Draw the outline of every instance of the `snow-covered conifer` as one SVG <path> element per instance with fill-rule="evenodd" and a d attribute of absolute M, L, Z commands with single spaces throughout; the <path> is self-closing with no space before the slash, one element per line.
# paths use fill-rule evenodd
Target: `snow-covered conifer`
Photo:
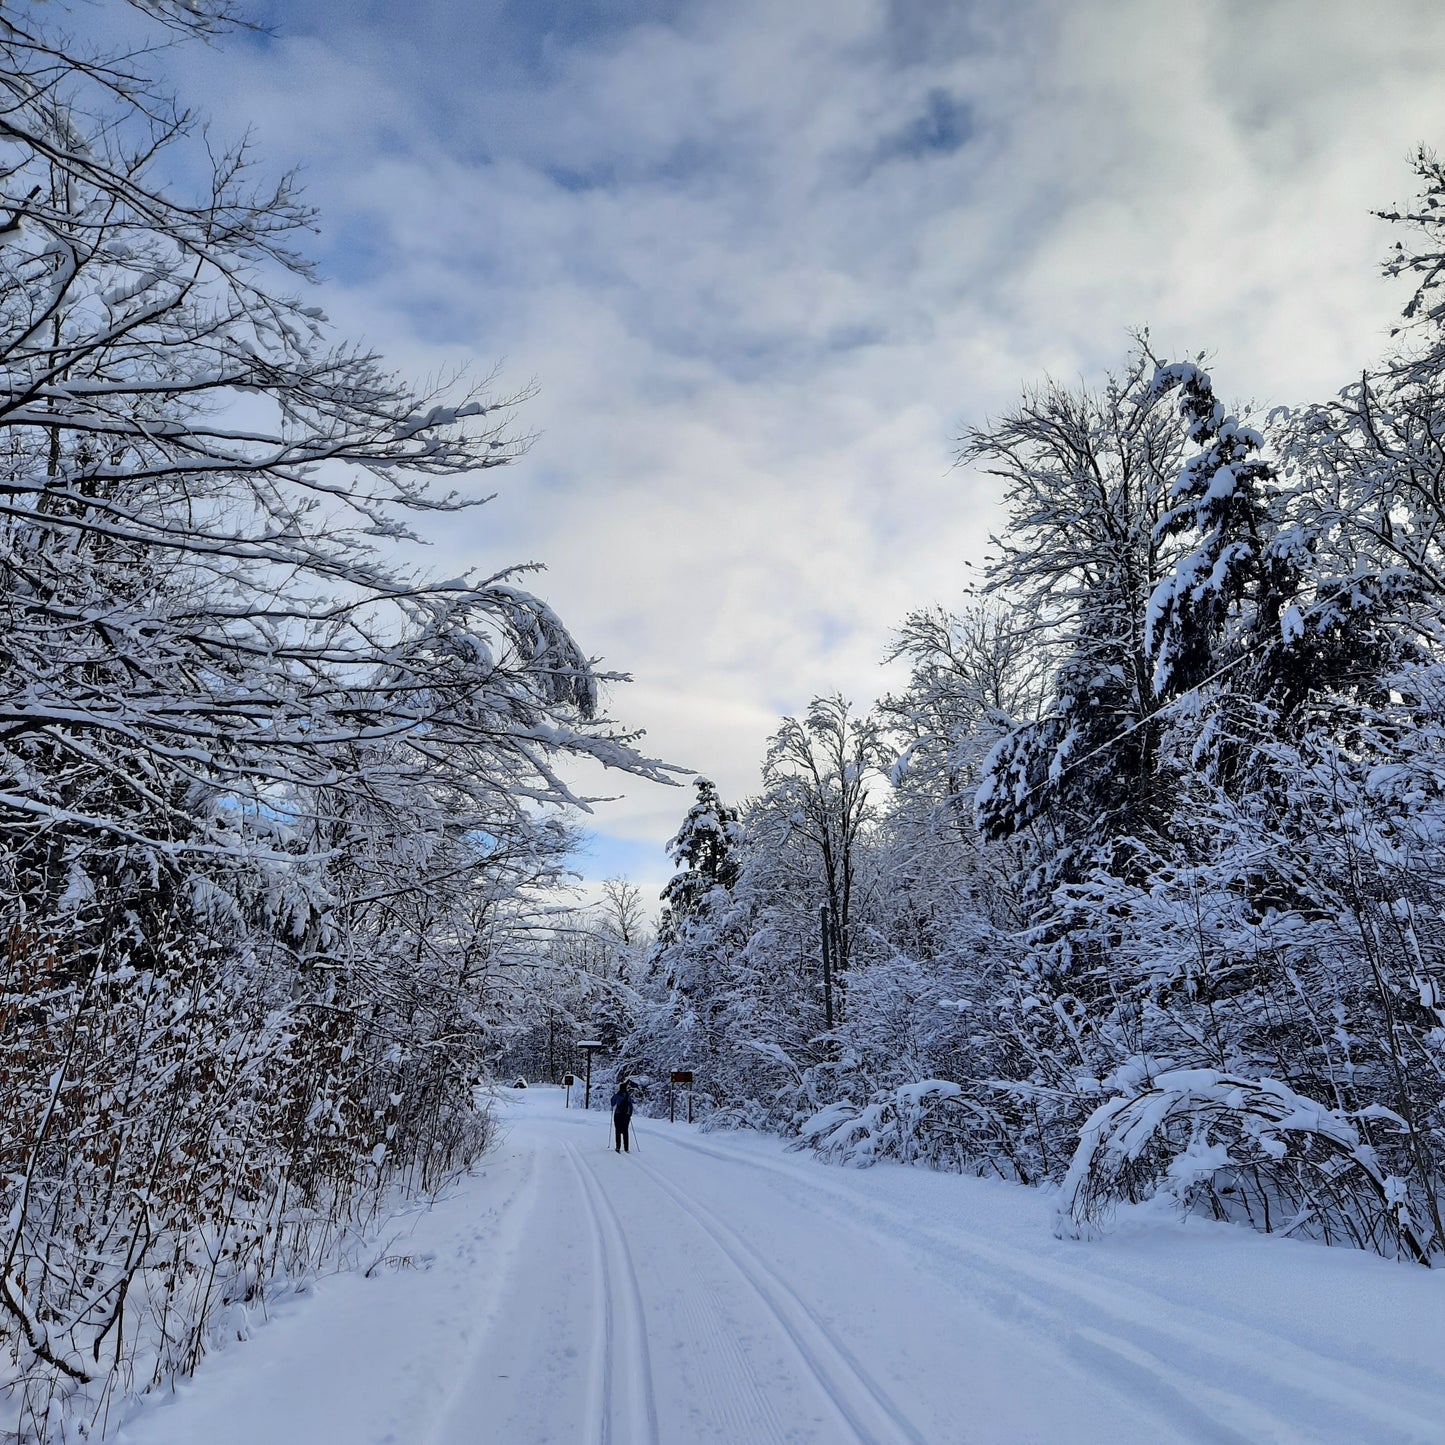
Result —
<path fill-rule="evenodd" d="M 665 908 L 659 937 L 665 941 L 675 939 L 688 920 L 702 912 L 714 888 L 730 889 L 736 881 L 739 869 L 738 854 L 743 835 L 737 810 L 723 803 L 712 780 L 700 776 L 695 782 L 696 797 L 677 833 L 666 845 L 668 856 L 678 871 L 661 892 Z"/>

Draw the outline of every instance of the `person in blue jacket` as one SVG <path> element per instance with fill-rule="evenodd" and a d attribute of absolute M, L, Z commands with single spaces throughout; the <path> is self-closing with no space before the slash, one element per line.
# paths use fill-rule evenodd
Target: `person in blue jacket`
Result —
<path fill-rule="evenodd" d="M 630 1152 L 630 1141 L 629 1136 L 633 1107 L 630 1081 L 625 1079 L 619 1082 L 618 1090 L 611 1099 L 611 1104 L 615 1138 L 615 1151 L 620 1152 L 625 1151 Z"/>

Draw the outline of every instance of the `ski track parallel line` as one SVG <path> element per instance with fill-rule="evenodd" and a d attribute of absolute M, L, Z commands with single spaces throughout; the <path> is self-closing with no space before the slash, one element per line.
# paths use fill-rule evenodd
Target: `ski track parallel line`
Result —
<path fill-rule="evenodd" d="M 862 1445 L 880 1445 L 891 1436 L 914 1445 L 929 1444 L 826 1325 L 763 1259 L 717 1216 L 688 1197 L 647 1164 L 641 1168 L 713 1241 L 760 1297 Z M 883 1435 L 870 1428 L 863 1417 L 871 1414 L 883 1416 Z"/>
<path fill-rule="evenodd" d="M 1132 1363 L 1131 1375 L 1142 1367 L 1141 1353 L 1155 1358 L 1154 1374 L 1172 1395 L 1170 1380 L 1183 1378 L 1161 1354 L 1161 1340 L 1225 1366 L 1237 1387 L 1246 1378 L 1256 1385 L 1255 1398 L 1241 1393 L 1228 1397 L 1231 1414 L 1245 1406 L 1256 1413 L 1255 1431 L 1268 1424 L 1288 1431 L 1274 1404 L 1256 1396 L 1259 1383 L 1300 1398 L 1325 1396 L 1368 1426 L 1396 1432 L 1387 1438 L 1416 1441 L 1438 1438 L 1438 1421 L 1380 1396 L 1380 1381 L 1370 1379 L 1359 1367 L 1251 1326 L 1189 1310 L 1200 1318 L 1197 1325 L 1171 1322 L 1182 1306 L 1133 1283 L 1122 1286 L 1130 1295 L 1159 1306 L 1147 1320 L 1129 1317 L 1128 1305 L 1116 1294 L 1105 1300 L 1099 1298 L 1103 1285 L 1086 1285 L 1044 1272 L 1036 1261 L 1007 1245 L 987 1245 L 916 1224 L 882 1200 L 869 1200 L 867 1207 L 911 1248 L 928 1256 L 942 1249 L 1016 1300 L 1025 1297 L 1055 1334 L 1057 1344 L 1081 1338 L 1077 1309 L 1090 1313 L 1090 1357 L 1105 1349 L 1111 1357 Z M 792 1170 L 670 1137 L 666 1143 L 712 1159 L 740 1163 L 824 1197 L 835 1205 L 841 1201 L 856 1207 L 860 1202 Z M 1266 1347 L 1291 1356 L 1291 1369 L 1269 1369 Z M 1227 1348 L 1210 1326 L 1226 1328 L 1230 1341 L 1250 1340 L 1255 1347 Z M 1190 1382 L 1219 1399 L 1223 1396 L 1207 1377 L 1196 1372 Z M 1210 1423 L 1235 1439 L 1235 1426 L 1214 1416 Z M 1067 1332 L 1061 1340 L 1056 1333 L 1061 1325 Z M 1404 1380 L 1392 1382 L 1410 1388 Z"/>
<path fill-rule="evenodd" d="M 577 1176 L 579 1193 L 587 1214 L 596 1265 L 594 1276 L 594 1342 L 587 1428 L 579 1433 L 579 1438 L 595 1438 L 599 1445 L 612 1445 L 612 1395 L 613 1331 L 611 1274 L 609 1257 L 598 1218 L 573 1145 L 564 1140 L 566 1156 Z"/>
<path fill-rule="evenodd" d="M 629 1339 L 624 1342 L 629 1368 L 628 1406 L 631 1419 L 623 1445 L 659 1445 L 660 1436 L 645 1314 L 635 1263 L 618 1215 L 592 1165 L 575 1145 L 567 1144 L 568 1149 L 586 1194 L 596 1238 L 616 1265 L 617 1287 L 624 1291 L 625 1306 L 621 1311 Z M 606 1362 L 609 1395 L 611 1371 L 616 1364 L 616 1332 L 613 1326 L 614 1270 L 606 1268 L 608 1353 Z"/>
<path fill-rule="evenodd" d="M 1049 1309 L 1033 1299 L 1032 1333 L 1037 1333 L 1056 1354 L 1084 1367 L 1086 1377 L 1102 1369 L 1111 1379 L 1114 1392 L 1156 1415 L 1163 1427 L 1175 1432 L 1186 1417 L 1197 1432 L 1194 1438 L 1209 1445 L 1263 1445 L 1267 1441 L 1290 1441 L 1294 1437 L 1278 1435 L 1278 1418 L 1256 1416 L 1246 1434 L 1202 1408 L 1195 1398 L 1194 1381 L 1143 1352 L 1122 1337 L 1111 1336 L 1107 1331 L 1084 1330 L 1065 1313 Z M 1009 1297 L 1016 1307 L 1009 1312 L 1016 1316 L 1019 1292 L 1016 1281 L 997 1271 L 982 1271 L 1002 1297 Z M 668 1141 L 728 1163 L 731 1156 L 678 1141 Z M 760 1163 L 753 1167 L 787 1181 L 793 1177 L 791 1171 L 775 1169 Z M 879 1206 L 880 1216 L 892 1223 L 899 1223 L 884 1206 Z M 920 1237 L 919 1231 L 904 1228 L 910 1240 Z M 816 1187 L 816 1191 L 833 1200 L 833 1192 Z M 1146 1405 L 1145 1394 L 1153 1395 Z M 951 1242 L 941 1237 L 940 1244 Z"/>

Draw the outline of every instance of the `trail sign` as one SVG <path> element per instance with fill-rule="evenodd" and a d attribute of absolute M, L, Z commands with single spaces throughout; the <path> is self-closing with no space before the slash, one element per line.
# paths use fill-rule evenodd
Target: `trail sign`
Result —
<path fill-rule="evenodd" d="M 586 1040 L 577 1042 L 577 1047 L 584 1051 L 586 1058 L 586 1071 L 584 1101 L 584 1109 L 590 1109 L 590 1096 L 592 1061 L 594 1052 L 603 1048 L 603 1043 L 598 1040 Z"/>
<path fill-rule="evenodd" d="M 565 1087 L 570 1087 L 576 1082 L 574 1074 L 568 1073 L 564 1075 L 563 1083 Z"/>
<path fill-rule="evenodd" d="M 675 1070 L 671 1072 L 669 1094 L 669 1122 L 675 1122 L 675 1100 L 674 1087 L 680 1084 L 686 1086 L 688 1090 L 688 1122 L 692 1123 L 692 1088 L 694 1080 L 694 1073 L 690 1070 Z"/>

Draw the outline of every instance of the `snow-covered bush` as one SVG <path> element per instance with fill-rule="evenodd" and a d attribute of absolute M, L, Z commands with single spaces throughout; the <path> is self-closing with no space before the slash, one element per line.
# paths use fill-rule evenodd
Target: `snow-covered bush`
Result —
<path fill-rule="evenodd" d="M 1027 1179 L 1018 1166 L 1008 1126 L 998 1113 L 970 1096 L 961 1084 L 945 1080 L 929 1079 L 875 1092 L 864 1106 L 841 1100 L 813 1115 L 801 1126 L 794 1147 L 810 1148 L 827 1162 L 863 1168 L 884 1159 L 953 1172 L 998 1173 L 1002 1178 Z"/>
<path fill-rule="evenodd" d="M 698 1120 L 701 1133 L 747 1129 L 759 1131 L 768 1131 L 770 1122 L 769 1110 L 757 1100 L 747 1099 L 719 1107 L 708 1107 L 709 1101 L 706 1095 L 699 1097 L 702 1107 L 700 1112 L 698 1102 L 694 1103 L 694 1115 Z"/>
<path fill-rule="evenodd" d="M 1059 1232 L 1081 1237 L 1099 1229 L 1118 1203 L 1166 1199 L 1183 1211 L 1206 1213 L 1220 1220 L 1244 1221 L 1263 1231 L 1338 1242 L 1427 1262 L 1429 1234 L 1416 1228 L 1407 1181 L 1381 1172 L 1375 1151 L 1362 1139 L 1358 1119 L 1325 1107 L 1270 1079 L 1248 1079 L 1209 1069 L 1169 1070 L 1150 1076 L 1142 1060 L 1133 1069 L 1120 1071 L 1120 1084 L 1132 1075 L 1138 1087 L 1101 1105 L 1084 1124 L 1077 1153 L 1064 1180 L 1057 1213 Z M 1377 1106 L 1366 1113 L 1378 1125 L 1404 1127 L 1404 1121 Z"/>

